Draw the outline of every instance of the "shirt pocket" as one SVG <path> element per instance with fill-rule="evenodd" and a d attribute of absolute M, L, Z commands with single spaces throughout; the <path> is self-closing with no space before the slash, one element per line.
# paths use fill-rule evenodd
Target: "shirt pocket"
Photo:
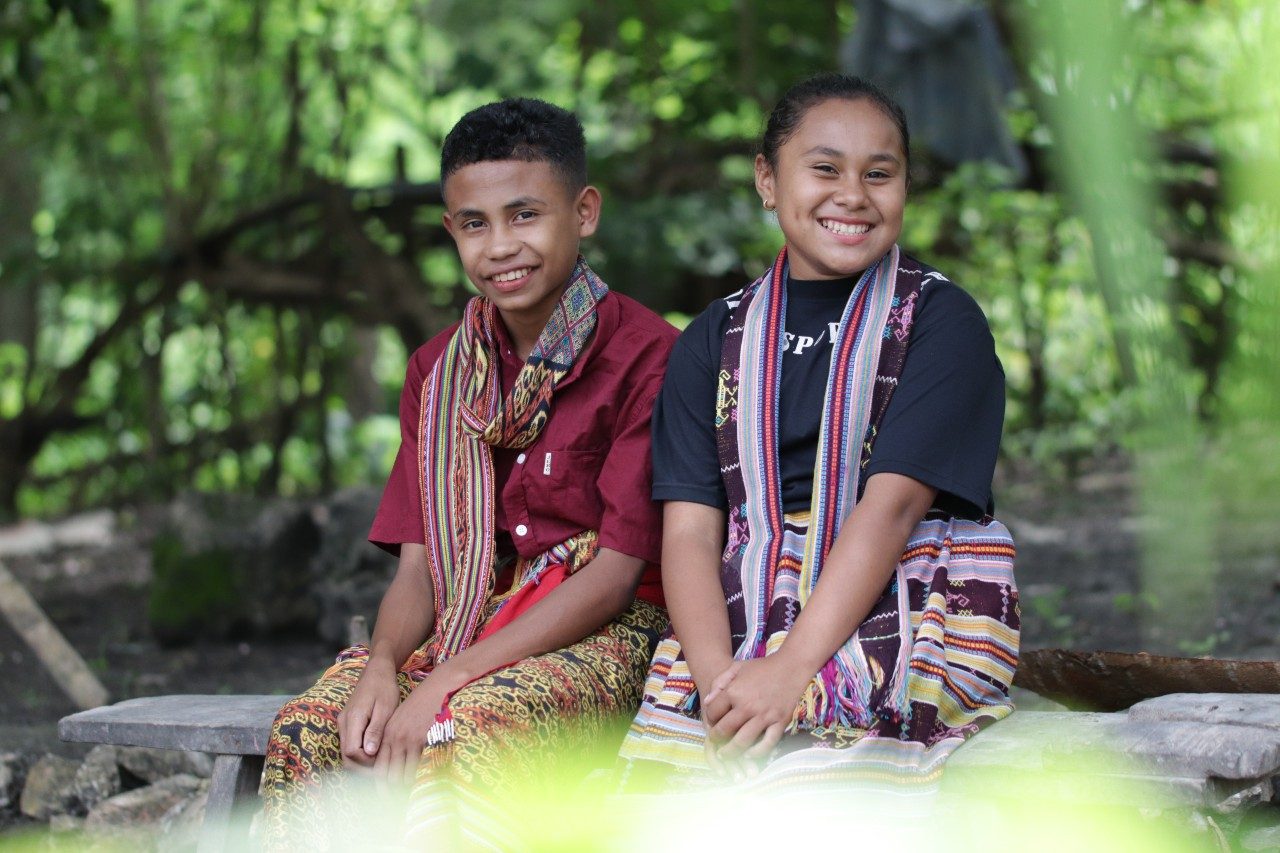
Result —
<path fill-rule="evenodd" d="M 530 509 L 541 515 L 562 521 L 578 529 L 598 528 L 603 510 L 602 500 L 597 485 L 605 455 L 605 447 L 594 449 L 538 450 L 531 454 L 523 469 L 526 488 L 530 498 Z"/>

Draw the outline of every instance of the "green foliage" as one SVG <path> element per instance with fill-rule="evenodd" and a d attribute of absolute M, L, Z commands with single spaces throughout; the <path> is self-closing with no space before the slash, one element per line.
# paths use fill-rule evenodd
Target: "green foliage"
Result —
<path fill-rule="evenodd" d="M 1247 238 L 1261 222 L 1275 223 L 1280 185 L 1266 180 L 1280 173 L 1273 132 L 1280 68 L 1264 45 L 1280 33 L 1280 17 L 1273 4 L 1225 3 L 1208 15 L 1185 4 L 1099 2 L 1087 22 L 1074 3 L 1038 0 L 1026 14 L 1026 27 L 1039 51 L 1037 62 L 1048 79 L 1046 111 L 1059 146 L 1056 163 L 1068 196 L 1090 231 L 1097 276 L 1133 414 L 1124 440 L 1134 457 L 1142 517 L 1142 586 L 1151 603 L 1143 628 L 1148 639 L 1167 635 L 1174 625 L 1183 654 L 1208 654 L 1226 637 L 1212 605 L 1220 585 L 1238 582 L 1231 567 L 1272 552 L 1278 543 L 1272 525 L 1262 530 L 1252 520 L 1273 514 L 1280 475 L 1274 438 L 1280 414 L 1255 382 L 1274 383 L 1280 315 L 1274 295 L 1280 280 L 1264 249 Z M 1256 180 L 1223 194 L 1218 150 L 1251 165 Z M 1150 125 L 1166 131 L 1164 156 L 1156 158 Z M 1132 14 L 1134 4 L 1152 10 L 1158 30 Z M 1223 84 L 1235 76 L 1235 91 Z"/>
<path fill-rule="evenodd" d="M 1048 636 L 1052 637 L 1055 644 L 1067 647 L 1074 645 L 1073 632 L 1075 621 L 1071 614 L 1066 612 L 1067 598 L 1067 590 L 1059 585 L 1040 593 L 1026 596 L 1023 601 L 1027 614 L 1039 624 Z"/>
<path fill-rule="evenodd" d="M 181 538 L 173 533 L 161 533 L 154 538 L 152 549 L 153 581 L 150 588 L 148 604 L 148 619 L 155 637 L 168 641 L 197 636 L 220 636 L 226 632 L 229 615 L 240 611 L 239 601 L 249 590 L 244 578 L 237 579 L 235 562 L 229 550 L 210 548 L 194 554 L 187 552 Z"/>
<path fill-rule="evenodd" d="M 603 226 L 586 251 L 612 285 L 673 316 L 688 317 L 766 268 L 782 238 L 751 187 L 753 157 L 766 111 L 789 82 L 835 64 L 839 44 L 855 24 L 852 5 L 557 1 L 466 4 L 452 0 L 261 0 L 0 3 L 0 337 L 0 502 L 0 513 L 44 514 L 88 504 L 166 497 L 183 488 L 300 495 L 380 479 L 398 442 L 397 407 L 405 357 L 427 334 L 452 320 L 470 291 L 429 199 L 396 210 L 395 189 L 435 180 L 441 138 L 463 111 L 501 95 L 537 95 L 577 110 L 587 130 L 592 177 L 605 194 Z M 902 244 L 973 292 L 988 314 L 1010 384 L 1005 453 L 1065 466 L 1122 442 L 1149 411 L 1153 375 L 1168 405 L 1190 406 L 1209 426 L 1273 405 L 1274 319 L 1277 213 L 1265 194 L 1225 198 L 1220 178 L 1258 189 L 1274 144 L 1275 87 L 1257 86 L 1247 70 L 1270 63 L 1262 2 L 1166 0 L 1095 4 L 1116 19 L 1104 37 L 1126 40 L 1111 64 L 1082 66 L 1083 47 L 1033 35 L 1051 0 L 991 6 L 1010 26 L 1020 83 L 1009 104 L 1010 126 L 1039 165 L 1028 187 L 982 164 L 931 174 L 910 198 Z M 1171 141 L 1207 156 L 1156 157 Z M 381 188 L 335 202 L 336 187 Z M 313 192 L 314 204 L 271 208 Z M 1076 124 L 1051 120 L 1066 105 Z"/>
<path fill-rule="evenodd" d="M 1007 176 L 994 167 L 969 163 L 912 199 L 902 241 L 905 246 L 938 264 L 980 301 L 992 325 L 1009 388 L 1005 452 L 1017 456 L 1031 455 L 1043 462 L 1076 458 L 1111 443 L 1108 437 L 1125 429 L 1124 403 L 1126 399 L 1108 331 L 1107 310 L 1097 291 L 1090 237 L 1083 222 L 1067 210 L 1060 195 L 1010 187 Z"/>

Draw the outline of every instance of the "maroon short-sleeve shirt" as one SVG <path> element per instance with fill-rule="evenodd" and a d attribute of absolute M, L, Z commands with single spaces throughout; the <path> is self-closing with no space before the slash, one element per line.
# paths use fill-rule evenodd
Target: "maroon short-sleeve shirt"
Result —
<path fill-rule="evenodd" d="M 529 559 L 587 528 L 599 531 L 600 545 L 642 559 L 648 563 L 636 597 L 662 604 L 658 565 L 661 542 L 661 508 L 651 498 L 650 416 L 677 332 L 664 319 L 635 301 L 612 290 L 598 306 L 597 327 L 585 351 L 553 393 L 551 415 L 536 441 L 524 450 L 493 448 L 495 486 L 501 495 L 494 512 L 500 554 L 509 549 Z M 409 359 L 400 406 L 402 441 L 369 536 L 370 541 L 396 554 L 400 544 L 425 542 L 420 486 L 419 411 L 423 382 L 458 326 L 454 324 L 418 349 Z M 497 326 L 503 391 L 508 393 L 522 364 L 500 322 Z"/>

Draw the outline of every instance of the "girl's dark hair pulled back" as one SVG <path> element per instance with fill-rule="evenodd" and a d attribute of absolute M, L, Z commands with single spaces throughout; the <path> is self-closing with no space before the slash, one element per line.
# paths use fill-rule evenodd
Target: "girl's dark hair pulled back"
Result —
<path fill-rule="evenodd" d="M 818 74 L 796 83 L 786 91 L 769 116 L 763 137 L 761 152 L 771 166 L 776 167 L 778 151 L 796 131 L 809 109 L 821 103 L 835 99 L 851 101 L 867 100 L 883 112 L 896 126 L 900 134 L 904 153 L 909 161 L 909 132 L 905 114 L 901 107 L 880 88 L 857 76 L 828 72 Z"/>

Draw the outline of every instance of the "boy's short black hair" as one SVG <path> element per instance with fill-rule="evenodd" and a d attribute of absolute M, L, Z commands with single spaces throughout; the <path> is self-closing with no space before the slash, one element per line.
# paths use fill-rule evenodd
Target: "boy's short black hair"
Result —
<path fill-rule="evenodd" d="M 512 160 L 549 163 L 572 194 L 587 186 L 585 142 L 582 126 L 574 113 L 538 99 L 512 98 L 488 104 L 470 111 L 459 120 L 445 138 L 441 154 L 441 182 L 446 183 L 449 176 L 465 166 L 481 162 Z"/>

